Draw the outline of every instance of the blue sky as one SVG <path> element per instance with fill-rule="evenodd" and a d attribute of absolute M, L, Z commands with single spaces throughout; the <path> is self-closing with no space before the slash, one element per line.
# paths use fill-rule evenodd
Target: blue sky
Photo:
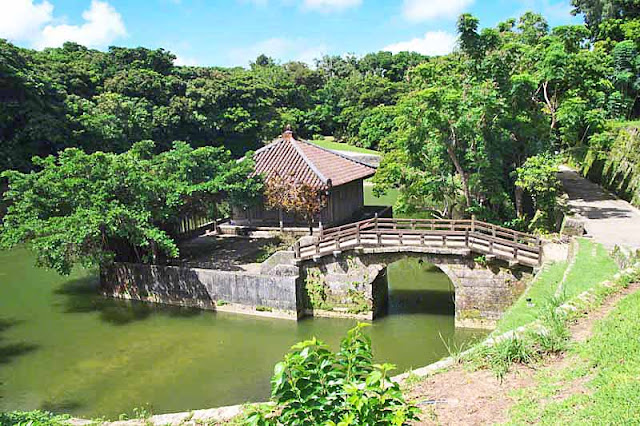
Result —
<path fill-rule="evenodd" d="M 338 54 L 353 53 L 359 55 L 380 50 L 414 50 L 426 54 L 442 54 L 451 50 L 455 42 L 455 20 L 460 13 L 469 12 L 480 18 L 481 26 L 491 26 L 510 17 L 516 17 L 528 10 L 542 13 L 552 26 L 581 22 L 581 17 L 571 17 L 569 0 L 266 0 L 0 0 L 0 36 L 24 47 L 41 48 L 60 45 L 67 39 L 99 49 L 112 45 L 169 49 L 177 55 L 179 64 L 234 66 L 245 66 L 260 53 L 265 53 L 280 61 L 299 60 L 309 62 L 323 54 Z"/>

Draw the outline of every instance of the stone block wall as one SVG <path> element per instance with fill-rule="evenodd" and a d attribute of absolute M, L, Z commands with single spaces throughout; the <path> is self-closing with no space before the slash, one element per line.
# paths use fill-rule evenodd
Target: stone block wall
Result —
<path fill-rule="evenodd" d="M 224 305 L 237 305 L 246 307 L 280 311 L 286 315 L 296 317 L 301 311 L 302 305 L 298 289 L 298 275 L 287 274 L 267 275 L 205 269 L 140 264 L 116 263 L 111 268 L 101 271 L 101 283 L 104 293 L 110 296 L 183 306 L 197 307 L 204 309 L 219 309 Z"/>
<path fill-rule="evenodd" d="M 447 275 L 453 284 L 455 292 L 455 321 L 457 327 L 484 328 L 493 328 L 502 315 L 525 290 L 527 282 L 532 275 L 531 269 L 517 266 L 510 268 L 501 262 L 484 266 L 477 264 L 469 253 L 451 253 L 403 252 L 380 248 L 376 249 L 364 249 L 353 255 L 326 256 L 315 262 L 308 261 L 301 265 L 302 282 L 306 288 L 305 307 L 315 312 L 318 308 L 321 312 L 328 309 L 339 312 L 351 313 L 356 312 L 361 313 L 361 300 L 352 300 L 353 289 L 358 289 L 364 296 L 368 310 L 365 316 L 372 318 L 384 311 L 387 299 L 388 285 L 384 272 L 388 264 L 407 257 L 414 257 L 435 265 Z M 313 294 L 317 292 L 318 285 L 322 287 L 325 303 L 313 305 Z"/>

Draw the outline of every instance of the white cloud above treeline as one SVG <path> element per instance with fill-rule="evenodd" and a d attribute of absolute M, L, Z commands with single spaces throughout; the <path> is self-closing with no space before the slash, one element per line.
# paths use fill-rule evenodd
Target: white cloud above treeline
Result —
<path fill-rule="evenodd" d="M 64 23 L 53 15 L 54 7 L 50 2 L 46 0 L 36 3 L 32 0 L 12 0 L 0 2 L 0 37 L 13 41 L 25 42 L 36 48 L 55 47 L 61 46 L 65 41 L 72 41 L 87 46 L 97 48 L 106 47 L 115 40 L 127 35 L 126 28 L 121 16 L 108 2 L 97 0 L 92 0 L 88 8 L 82 14 L 83 22 L 77 26 Z"/>
<path fill-rule="evenodd" d="M 402 51 L 417 52 L 426 55 L 435 56 L 448 54 L 455 48 L 457 41 L 457 37 L 453 34 L 443 31 L 431 31 L 426 33 L 423 37 L 413 39 L 388 45 L 381 50 L 385 51 L 389 51 L 393 53 L 397 53 Z"/>
<path fill-rule="evenodd" d="M 437 19 L 454 19 L 460 14 L 466 11 L 474 2 L 474 0 L 404 0 L 402 12 L 404 17 L 409 21 L 418 22 L 431 21 Z"/>

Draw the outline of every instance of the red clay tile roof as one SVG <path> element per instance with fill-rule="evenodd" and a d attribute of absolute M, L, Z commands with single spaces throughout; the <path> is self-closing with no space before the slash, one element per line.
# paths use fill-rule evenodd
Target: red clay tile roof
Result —
<path fill-rule="evenodd" d="M 318 146 L 312 143 L 291 138 L 281 138 L 255 152 L 254 157 L 256 173 L 263 175 L 265 179 L 278 174 L 282 176 L 291 176 L 300 181 L 320 189 L 324 189 L 333 186 L 338 186 L 356 180 L 371 177 L 375 172 L 375 168 L 347 157 Z"/>

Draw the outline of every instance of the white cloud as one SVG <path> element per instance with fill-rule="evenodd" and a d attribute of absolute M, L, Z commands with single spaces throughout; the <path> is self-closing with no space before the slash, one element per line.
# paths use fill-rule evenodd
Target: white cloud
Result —
<path fill-rule="evenodd" d="M 52 20 L 53 5 L 45 0 L 40 3 L 36 4 L 31 0 L 8 0 L 0 2 L 0 37 L 15 41 L 31 40 L 38 35 L 42 26 Z"/>
<path fill-rule="evenodd" d="M 278 37 L 268 39 L 246 47 L 231 49 L 229 53 L 229 65 L 246 65 L 250 62 L 255 60 L 260 54 L 264 54 L 277 60 L 284 61 L 288 61 L 292 60 L 305 62 L 312 65 L 315 58 L 319 58 L 328 51 L 327 46 L 323 44 L 312 43 L 307 40 L 299 38 L 279 38 Z"/>
<path fill-rule="evenodd" d="M 85 21 L 82 25 L 48 25 L 43 29 L 40 37 L 35 41 L 36 48 L 55 47 L 62 45 L 65 41 L 73 41 L 86 46 L 95 47 L 102 47 L 106 46 L 114 40 L 127 35 L 124 23 L 120 14 L 108 3 L 97 0 L 92 0 L 91 4 L 89 9 L 84 11 L 82 16 Z"/>
<path fill-rule="evenodd" d="M 362 0 L 304 0 L 303 5 L 306 9 L 310 9 L 315 10 L 322 12 L 329 12 L 342 10 L 353 7 L 359 6 L 362 2 Z"/>
<path fill-rule="evenodd" d="M 46 0 L 36 4 L 33 0 L 0 0 L 0 37 L 6 38 L 12 41 L 23 41 L 36 48 L 53 47 L 61 46 L 65 41 L 71 41 L 91 47 L 105 47 L 117 38 L 126 36 L 127 32 L 121 16 L 108 2 L 97 0 L 92 0 L 89 8 L 82 13 L 83 23 L 79 25 L 71 25 L 63 23 L 56 23 L 62 21 L 53 16 L 54 6 Z"/>
<path fill-rule="evenodd" d="M 195 66 L 200 65 L 200 63 L 197 59 L 193 57 L 185 56 L 179 54 L 175 54 L 176 56 L 176 60 L 175 58 L 174 64 L 178 66 Z"/>
<path fill-rule="evenodd" d="M 475 0 L 404 0 L 403 7 L 403 14 L 406 19 L 413 22 L 419 22 L 433 20 L 440 18 L 450 19 L 455 18 L 473 4 Z"/>
<path fill-rule="evenodd" d="M 411 40 L 397 43 L 386 46 L 381 50 L 397 53 L 403 51 L 411 51 L 420 53 L 424 55 L 436 56 L 450 53 L 454 48 L 458 38 L 453 34 L 442 31 L 434 31 L 432 32 L 428 32 L 421 38 L 415 38 Z"/>

